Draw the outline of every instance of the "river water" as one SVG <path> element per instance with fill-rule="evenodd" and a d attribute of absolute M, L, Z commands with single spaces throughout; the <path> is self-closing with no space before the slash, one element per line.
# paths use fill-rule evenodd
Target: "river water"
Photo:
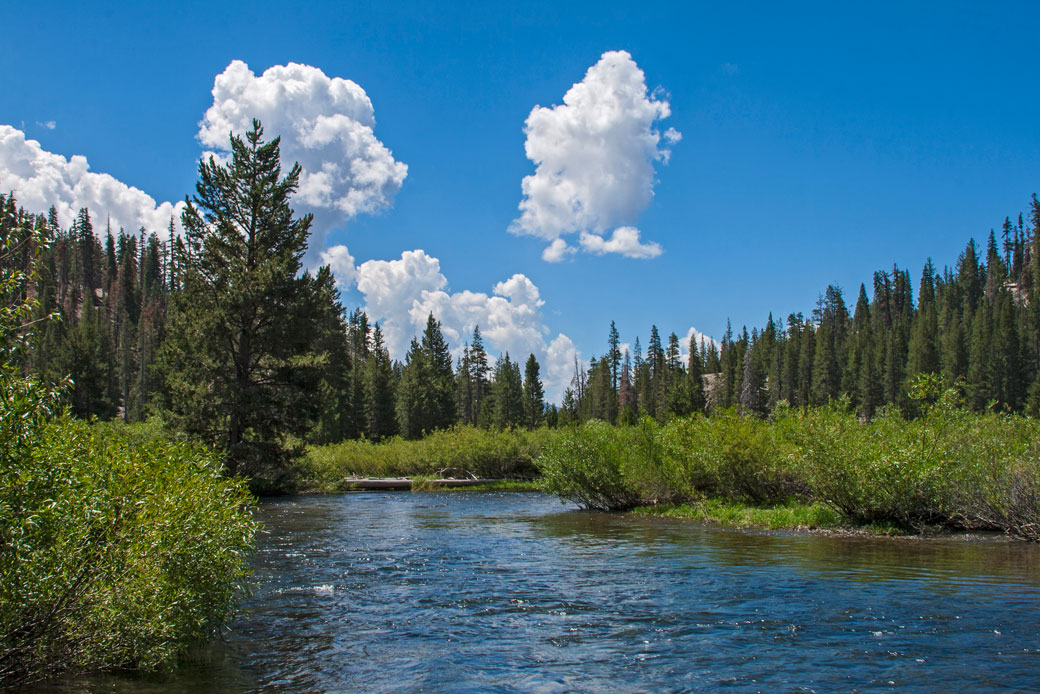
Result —
<path fill-rule="evenodd" d="M 256 590 L 226 638 L 168 679 L 110 677 L 52 685 L 62 691 L 149 692 L 486 692 L 853 691 L 1040 691 L 1040 547 L 997 540 L 845 538 L 728 530 L 668 519 L 586 513 L 536 493 L 445 492 L 441 493 L 364 493 L 263 502 L 259 514 L 266 527 L 256 559 Z"/>

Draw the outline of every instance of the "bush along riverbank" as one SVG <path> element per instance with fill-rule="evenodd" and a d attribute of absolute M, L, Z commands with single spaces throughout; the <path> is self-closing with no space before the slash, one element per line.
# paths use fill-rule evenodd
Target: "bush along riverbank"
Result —
<path fill-rule="evenodd" d="M 137 441 L 114 425 L 92 425 L 48 412 L 53 400 L 31 383 L 7 377 L 0 384 L 0 686 L 11 686 L 68 671 L 123 668 L 154 670 L 171 666 L 194 645 L 214 635 L 231 617 L 249 567 L 248 559 L 256 526 L 248 510 L 251 499 L 243 481 L 224 477 L 220 458 L 200 447 L 161 440 Z"/>
<path fill-rule="evenodd" d="M 249 556 L 256 527 L 248 509 L 252 500 L 243 480 L 225 478 L 222 458 L 201 446 L 171 442 L 152 431 L 73 420 L 63 404 L 64 392 L 24 376 L 23 361 L 36 326 L 51 319 L 33 299 L 35 259 L 27 271 L 11 261 L 46 248 L 46 239 L 33 233 L 9 234 L 11 218 L 0 219 L 0 687 L 10 687 L 72 670 L 131 668 L 154 670 L 172 665 L 195 644 L 211 636 L 229 620 L 249 569 Z"/>
<path fill-rule="evenodd" d="M 680 418 L 662 426 L 645 417 L 634 427 L 617 428 L 596 421 L 567 432 L 547 445 L 537 462 L 546 491 L 590 509 L 627 510 L 642 506 L 663 506 L 674 515 L 738 522 L 733 504 L 762 511 L 739 515 L 749 523 L 776 527 L 853 526 L 915 532 L 938 528 L 958 530 L 995 530 L 1023 540 L 1040 541 L 1040 421 L 1014 415 L 969 413 L 962 408 L 956 389 L 941 391 L 935 379 L 923 379 L 913 391 L 925 414 L 909 421 L 893 410 L 863 424 L 842 402 L 806 411 L 780 410 L 773 419 L 763 420 L 729 411 L 710 417 Z"/>
<path fill-rule="evenodd" d="M 530 479 L 538 474 L 534 461 L 549 441 L 559 437 L 562 432 L 544 427 L 532 430 L 513 428 L 502 430 L 487 430 L 467 425 L 457 425 L 449 429 L 436 431 L 419 440 L 407 440 L 396 437 L 377 443 L 362 439 L 327 445 L 309 447 L 305 455 L 292 471 L 290 488 L 297 493 L 346 491 L 353 488 L 353 479 L 368 477 L 410 477 L 425 480 L 441 477 L 466 477 L 488 479 Z"/>

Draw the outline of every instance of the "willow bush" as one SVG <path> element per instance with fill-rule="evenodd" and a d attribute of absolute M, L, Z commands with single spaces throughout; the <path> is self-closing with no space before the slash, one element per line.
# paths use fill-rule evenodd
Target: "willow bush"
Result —
<path fill-rule="evenodd" d="M 645 464 L 638 447 L 631 446 L 635 427 L 614 427 L 605 422 L 593 420 L 575 429 L 565 430 L 560 437 L 546 446 L 537 462 L 542 474 L 542 485 L 547 492 L 577 503 L 586 508 L 598 510 L 625 510 L 636 506 L 643 502 L 638 485 L 633 484 L 632 472 Z M 653 475 L 654 471 L 650 469 L 647 476 Z"/>
<path fill-rule="evenodd" d="M 365 439 L 350 440 L 335 444 L 309 447 L 303 459 L 292 472 L 295 491 L 336 491 L 343 488 L 351 477 L 449 476 L 486 478 L 531 477 L 537 472 L 533 462 L 548 441 L 556 437 L 559 432 L 544 427 L 531 431 L 524 429 L 488 430 L 465 425 L 457 425 L 448 429 L 435 431 L 418 440 L 407 440 L 395 437 L 376 443 Z"/>
<path fill-rule="evenodd" d="M 173 664 L 190 646 L 213 635 L 232 616 L 236 598 L 249 571 L 248 559 L 256 526 L 248 510 L 251 499 L 242 481 L 224 477 L 220 458 L 200 447 L 156 439 L 144 444 L 131 443 L 114 427 L 93 425 L 48 412 L 53 399 L 36 384 L 5 378 L 0 391 L 0 685 L 41 678 L 67 669 L 160 668 Z"/>
<path fill-rule="evenodd" d="M 1030 418 L 998 413 L 976 414 L 963 409 L 956 389 L 941 389 L 934 380 L 910 394 L 920 401 L 921 417 L 906 419 L 894 410 L 883 412 L 872 422 L 862 423 L 843 401 L 799 412 L 781 407 L 770 421 L 726 411 L 709 418 L 698 416 L 676 419 L 659 428 L 647 419 L 635 427 L 612 427 L 601 422 L 590 422 L 549 445 L 538 460 L 545 490 L 591 509 L 618 510 L 640 505 L 713 501 L 772 507 L 789 503 L 822 504 L 837 512 L 844 523 L 856 525 L 888 525 L 914 532 L 936 527 L 1000 531 L 1021 539 L 1040 541 L 1040 422 Z"/>

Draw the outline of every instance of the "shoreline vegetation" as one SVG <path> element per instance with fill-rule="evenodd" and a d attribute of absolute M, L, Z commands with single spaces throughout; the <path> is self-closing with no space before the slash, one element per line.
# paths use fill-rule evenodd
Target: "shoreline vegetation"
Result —
<path fill-rule="evenodd" d="M 0 488 L 0 686 L 14 686 L 71 671 L 130 669 L 159 672 L 177 664 L 192 648 L 218 634 L 232 618 L 251 571 L 249 562 L 257 525 L 249 511 L 253 500 L 243 479 L 225 477 L 221 456 L 200 446 L 163 439 L 135 440 L 117 427 L 62 417 L 35 420 L 17 432 L 19 456 L 13 460 L 8 447 Z M 11 387 L 2 393 L 4 417 L 13 414 Z"/>
<path fill-rule="evenodd" d="M 595 420 L 573 428 L 490 431 L 460 425 L 416 441 L 393 439 L 379 443 L 359 441 L 310 448 L 296 470 L 296 493 L 332 493 L 351 490 L 353 480 L 364 477 L 412 477 L 412 490 L 436 490 L 435 477 L 512 479 L 476 489 L 539 489 L 592 510 L 646 513 L 742 527 L 817 530 L 893 535 L 992 530 L 1020 540 L 1040 541 L 1040 421 L 1012 414 L 978 414 L 965 410 L 958 388 L 946 388 L 937 377 L 921 377 L 910 392 L 923 416 L 909 420 L 893 408 L 864 423 L 845 402 L 801 410 L 782 407 L 768 420 L 730 410 L 713 415 L 676 418 L 663 425 L 646 416 L 633 426 L 615 426 Z"/>
<path fill-rule="evenodd" d="M 55 314 L 39 313 L 40 303 L 30 289 L 38 278 L 37 260 L 47 239 L 26 229 L 11 234 L 12 216 L 0 213 L 0 688 L 7 689 L 71 672 L 106 670 L 164 671 L 176 665 L 197 646 L 219 633 L 232 618 L 251 571 L 250 561 L 257 524 L 250 513 L 254 499 L 244 478 L 227 476 L 223 454 L 196 442 L 176 441 L 158 427 L 76 419 L 66 401 L 71 385 L 67 379 L 52 386 L 21 368 L 38 326 L 54 325 Z"/>
<path fill-rule="evenodd" d="M 645 417 L 636 426 L 621 428 L 593 422 L 565 433 L 547 447 L 538 460 L 544 490 L 589 509 L 616 511 L 630 510 L 771 527 L 853 527 L 871 532 L 919 534 L 934 531 L 997 531 L 1019 540 L 1040 541 L 1040 421 L 1011 414 L 974 414 L 963 409 L 957 388 L 942 389 L 936 378 L 920 380 L 913 393 L 927 413 L 909 421 L 896 411 L 883 412 L 870 422 L 861 422 L 844 402 L 806 410 L 780 409 L 772 419 L 760 419 L 729 411 L 712 416 L 676 419 L 663 426 Z"/>
<path fill-rule="evenodd" d="M 435 431 L 420 439 L 410 440 L 394 437 L 376 443 L 366 439 L 350 440 L 335 444 L 308 447 L 303 457 L 293 468 L 290 491 L 294 493 L 329 493 L 349 490 L 356 478 L 385 478 L 410 477 L 426 480 L 441 478 L 519 480 L 529 479 L 537 475 L 535 460 L 548 441 L 556 437 L 559 432 L 544 427 L 533 430 L 518 428 L 495 431 L 464 425 L 457 425 L 449 429 Z"/>
<path fill-rule="evenodd" d="M 177 442 L 146 428 L 74 420 L 59 405 L 59 394 L 0 365 L 0 607 L 0 687 L 11 687 L 72 671 L 115 669 L 163 670 L 173 666 L 197 644 L 207 641 L 229 622 L 250 573 L 249 559 L 257 526 L 249 510 L 253 501 L 244 479 L 226 477 L 221 455 L 198 444 Z"/>

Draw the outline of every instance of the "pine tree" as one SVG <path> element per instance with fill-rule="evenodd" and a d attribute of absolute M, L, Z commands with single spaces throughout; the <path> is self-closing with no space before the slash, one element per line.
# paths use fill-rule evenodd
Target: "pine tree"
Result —
<path fill-rule="evenodd" d="M 792 406 L 797 406 L 802 404 L 799 399 L 799 379 L 801 371 L 799 361 L 801 353 L 802 331 L 802 314 L 789 314 L 787 319 L 786 334 L 780 392 L 782 399 Z"/>
<path fill-rule="evenodd" d="M 626 348 L 623 355 L 622 370 L 619 386 L 619 423 L 623 425 L 634 425 L 638 419 L 638 401 L 635 387 L 632 380 L 632 366 L 630 354 Z"/>
<path fill-rule="evenodd" d="M 530 354 L 525 365 L 523 387 L 523 405 L 525 424 L 530 430 L 539 426 L 543 420 L 544 410 L 544 390 L 540 378 L 540 367 L 534 354 Z"/>
<path fill-rule="evenodd" d="M 460 423 L 473 426 L 476 420 L 476 414 L 473 410 L 473 381 L 471 373 L 471 362 L 470 349 L 468 343 L 463 346 L 463 354 L 457 361 L 455 370 L 456 376 L 456 400 L 458 407 L 458 417 Z"/>
<path fill-rule="evenodd" d="M 504 429 L 523 424 L 525 419 L 524 386 L 520 374 L 519 365 L 511 360 L 507 352 L 496 364 L 494 378 L 492 386 L 493 416 L 493 424 L 496 428 Z"/>
<path fill-rule="evenodd" d="M 943 330 L 939 338 L 941 344 L 940 363 L 943 374 L 953 383 L 966 375 L 968 360 L 968 350 L 965 326 L 968 322 L 964 316 L 968 310 L 950 301 L 943 309 Z"/>
<path fill-rule="evenodd" d="M 914 319 L 909 348 L 909 357 L 907 372 L 909 379 L 920 373 L 938 373 L 940 364 L 938 344 L 938 318 L 936 304 L 934 279 L 936 274 L 930 258 L 923 269 L 917 309 Z"/>
<path fill-rule="evenodd" d="M 611 378 L 609 356 L 605 354 L 601 359 L 591 358 L 588 374 L 588 384 L 587 393 L 583 403 L 583 415 L 585 419 L 599 419 L 607 422 L 611 413 L 616 409 L 611 386 Z"/>
<path fill-rule="evenodd" d="M 94 303 L 96 299 L 95 290 L 99 285 L 96 269 L 97 268 L 95 246 L 96 242 L 88 208 L 81 208 L 74 225 L 78 254 L 77 258 L 79 266 L 81 297 Z"/>
<path fill-rule="evenodd" d="M 115 366 L 112 360 L 113 352 L 109 332 L 102 323 L 103 317 L 91 301 L 83 304 L 81 313 L 63 345 L 62 353 L 59 359 L 61 374 L 69 376 L 72 383 L 70 398 L 72 412 L 78 417 L 108 419 L 115 415 L 118 401 L 113 396 L 118 394 Z"/>
<path fill-rule="evenodd" d="M 995 302 L 995 317 L 990 343 L 989 378 L 992 388 L 992 395 L 1001 407 L 1014 411 L 1020 408 L 1025 398 L 1027 381 L 1023 378 L 1021 367 L 1021 352 L 1016 319 L 1016 311 L 1010 291 L 1002 288 L 999 292 Z"/>
<path fill-rule="evenodd" d="M 426 415 L 426 430 L 431 431 L 450 427 L 456 421 L 456 413 L 454 375 L 450 353 L 439 323 L 431 313 L 428 317 L 427 324 L 422 336 L 421 345 L 429 367 L 428 397 L 429 403 L 429 410 Z"/>
<path fill-rule="evenodd" d="M 308 438 L 309 442 L 320 444 L 336 443 L 346 438 L 355 438 L 363 432 L 364 422 L 357 419 L 364 416 L 364 390 L 358 396 L 358 371 L 362 365 L 361 360 L 350 349 L 349 330 L 343 318 L 343 309 L 339 301 L 339 293 L 330 269 L 326 266 L 319 269 L 315 277 L 316 287 L 322 295 L 317 304 L 326 308 L 319 319 L 314 349 L 322 358 L 320 380 L 315 395 L 320 403 L 317 421 Z"/>
<path fill-rule="evenodd" d="M 171 419 L 188 433 L 224 449 L 230 472 L 248 475 L 260 488 L 278 488 L 290 462 L 303 451 L 288 438 L 303 439 L 318 412 L 319 400 L 313 397 L 321 372 L 320 356 L 315 348 L 320 322 L 327 308 L 320 305 L 322 293 L 309 273 L 300 274 L 302 257 L 307 245 L 311 216 L 295 217 L 289 202 L 298 185 L 300 167 L 296 164 L 283 179 L 279 159 L 279 138 L 265 144 L 261 124 L 254 120 L 252 130 L 243 137 L 231 136 L 231 162 L 222 165 L 213 158 L 200 162 L 196 193 L 181 216 L 187 243 L 178 263 L 182 272 L 182 289 L 175 297 L 168 336 L 162 347 L 161 369 L 168 392 L 166 406 Z M 150 260 L 143 261 L 145 282 L 151 281 Z"/>
<path fill-rule="evenodd" d="M 471 344 L 464 349 L 464 354 L 460 361 L 457 377 L 457 391 L 460 422 L 474 426 L 480 424 L 479 420 L 488 389 L 489 366 L 479 326 L 474 326 Z"/>
<path fill-rule="evenodd" d="M 799 370 L 798 375 L 795 403 L 800 406 L 805 406 L 811 404 L 815 358 L 816 336 L 811 322 L 806 321 L 802 324 L 800 338 L 800 349 L 797 360 Z"/>
<path fill-rule="evenodd" d="M 574 360 L 574 374 L 571 380 L 571 388 L 567 390 L 571 393 L 571 403 L 573 406 L 569 408 L 569 412 L 574 415 L 574 421 L 579 422 L 583 421 L 586 396 L 588 388 L 588 375 L 583 363 L 575 355 Z"/>
<path fill-rule="evenodd" d="M 608 337 L 608 351 L 606 356 L 608 360 L 610 375 L 610 402 L 606 414 L 607 420 L 613 423 L 617 419 L 621 361 L 620 338 L 614 321 L 612 320 Z"/>
<path fill-rule="evenodd" d="M 822 324 L 817 331 L 810 392 L 810 402 L 814 405 L 822 405 L 837 397 L 840 380 L 839 363 L 835 348 L 835 337 L 830 325 Z"/>
<path fill-rule="evenodd" d="M 741 412 L 747 414 L 754 414 L 759 411 L 760 401 L 759 385 L 756 379 L 753 366 L 753 348 L 749 346 L 744 353 L 743 364 L 743 371 L 741 385 L 741 389 L 738 400 L 739 407 Z"/>
<path fill-rule="evenodd" d="M 368 409 L 370 398 L 365 368 L 370 355 L 370 328 L 367 315 L 360 309 L 355 309 L 350 315 L 346 323 L 345 338 L 341 348 L 345 353 L 339 360 L 345 369 L 341 387 L 343 391 L 342 404 L 343 415 L 342 436 L 346 438 L 356 438 L 364 432 L 369 420 Z"/>
<path fill-rule="evenodd" d="M 705 405 L 705 399 L 703 385 L 703 376 L 704 370 L 701 355 L 702 349 L 699 353 L 695 336 L 691 334 L 689 341 L 689 354 L 686 374 L 687 386 L 686 386 L 689 399 L 689 411 L 693 413 L 700 413 L 704 411 Z"/>
<path fill-rule="evenodd" d="M 427 358 L 418 341 L 413 338 L 406 356 L 396 394 L 396 410 L 399 433 L 407 439 L 418 439 L 427 431 L 428 411 L 431 407 Z"/>
<path fill-rule="evenodd" d="M 992 370 L 990 366 L 992 327 L 992 313 L 987 302 L 982 302 L 974 318 L 969 349 L 969 364 L 966 381 L 967 406 L 976 411 L 981 411 L 987 408 L 992 400 L 996 398 L 996 391 L 991 381 Z"/>
<path fill-rule="evenodd" d="M 397 419 L 395 413 L 395 387 L 393 366 L 388 352 L 384 344 L 380 325 L 378 323 L 373 327 L 372 336 L 371 357 L 366 365 L 367 390 L 370 395 L 370 401 L 367 409 L 368 419 L 366 434 L 373 441 L 378 441 L 397 433 Z"/>

